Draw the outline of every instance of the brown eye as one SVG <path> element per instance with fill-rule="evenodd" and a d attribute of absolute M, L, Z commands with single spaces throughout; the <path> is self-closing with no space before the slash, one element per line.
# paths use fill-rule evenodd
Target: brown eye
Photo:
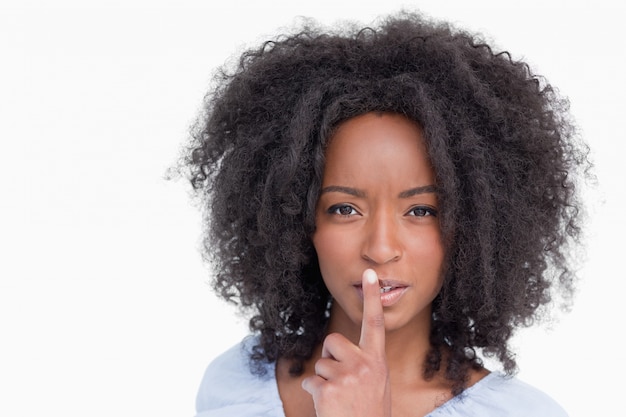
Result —
<path fill-rule="evenodd" d="M 331 214 L 336 214 L 342 216 L 349 216 L 358 214 L 358 212 L 352 207 L 348 205 L 343 204 L 341 205 L 335 205 L 329 208 L 328 211 Z"/>
<path fill-rule="evenodd" d="M 422 217 L 431 216 L 436 217 L 437 215 L 437 210 L 431 207 L 425 206 L 419 206 L 412 208 L 408 213 L 408 215 L 418 217 Z"/>

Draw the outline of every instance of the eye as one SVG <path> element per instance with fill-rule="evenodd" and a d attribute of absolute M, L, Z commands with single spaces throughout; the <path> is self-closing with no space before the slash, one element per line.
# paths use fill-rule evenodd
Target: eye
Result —
<path fill-rule="evenodd" d="M 407 215 L 417 217 L 425 217 L 429 216 L 436 217 L 437 215 L 437 211 L 435 208 L 427 206 L 416 206 L 411 209 L 407 214 Z"/>
<path fill-rule="evenodd" d="M 339 205 L 334 205 L 332 206 L 327 210 L 329 214 L 335 214 L 337 215 L 346 217 L 359 214 L 352 206 L 344 204 L 337 204 Z"/>

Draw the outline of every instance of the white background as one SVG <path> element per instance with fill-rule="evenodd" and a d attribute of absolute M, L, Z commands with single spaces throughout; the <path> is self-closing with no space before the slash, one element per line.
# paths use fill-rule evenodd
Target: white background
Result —
<path fill-rule="evenodd" d="M 246 45 L 257 45 L 303 14 L 330 24 L 346 17 L 368 23 L 381 14 L 397 10 L 404 2 L 319 1 L 275 1 L 178 2 L 118 1 L 97 2 L 73 1 L 0 3 L 0 416 L 193 416 L 195 394 L 204 368 L 214 356 L 239 340 L 246 333 L 246 320 L 238 318 L 233 308 L 214 298 L 207 284 L 208 270 L 199 257 L 200 215 L 188 197 L 189 187 L 185 182 L 164 181 L 165 171 L 174 163 L 209 84 L 213 69 Z M 412 2 L 427 14 L 485 34 L 518 58 L 523 58 L 569 97 L 581 131 L 593 148 L 599 187 L 585 197 L 592 205 L 586 262 L 574 310 L 550 326 L 522 332 L 516 340 L 521 378 L 549 392 L 574 416 L 619 414 L 618 400 L 623 394 L 623 300 L 625 276 L 623 269 L 625 154 L 624 10 L 616 2 L 594 1 L 583 7 L 569 1 L 433 1 Z"/>

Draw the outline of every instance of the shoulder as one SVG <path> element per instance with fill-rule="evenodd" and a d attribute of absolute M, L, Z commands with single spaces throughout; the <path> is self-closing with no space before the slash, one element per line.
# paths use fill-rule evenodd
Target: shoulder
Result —
<path fill-rule="evenodd" d="M 262 374 L 253 373 L 250 364 L 250 352 L 256 341 L 254 337 L 249 336 L 213 360 L 206 369 L 196 399 L 196 417 L 247 416 L 254 416 L 283 417 L 277 411 L 282 412 L 282 406 L 277 389 L 273 364 L 267 364 Z"/>
<path fill-rule="evenodd" d="M 524 417 L 528 416 L 549 417 L 567 417 L 567 413 L 560 405 L 544 392 L 514 377 L 507 377 L 500 373 L 493 372 L 484 378 L 458 396 L 444 404 L 431 413 L 428 417 L 459 416 L 473 416 L 488 417 L 492 416 L 507 417 Z"/>

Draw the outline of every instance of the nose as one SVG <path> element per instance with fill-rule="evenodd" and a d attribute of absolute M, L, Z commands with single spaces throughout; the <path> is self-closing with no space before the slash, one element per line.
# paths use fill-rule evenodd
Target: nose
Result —
<path fill-rule="evenodd" d="M 366 224 L 365 236 L 363 241 L 362 252 L 361 256 L 369 262 L 380 265 L 399 260 L 402 256 L 403 251 L 400 239 L 397 221 L 392 213 L 384 212 L 380 212 L 370 218 Z"/>

